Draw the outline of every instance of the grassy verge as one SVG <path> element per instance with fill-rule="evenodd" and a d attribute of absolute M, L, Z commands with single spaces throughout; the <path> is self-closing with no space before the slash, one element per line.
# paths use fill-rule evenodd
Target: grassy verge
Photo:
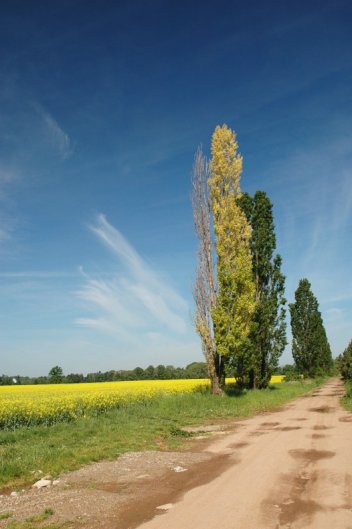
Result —
<path fill-rule="evenodd" d="M 345 395 L 341 400 L 341 402 L 344 408 L 348 411 L 352 411 L 352 383 L 350 382 L 346 382 L 344 383 L 345 387 Z"/>
<path fill-rule="evenodd" d="M 56 476 L 63 472 L 75 469 L 90 462 L 110 458 L 115 458 L 124 452 L 176 447 L 182 442 L 182 426 L 194 424 L 203 424 L 213 419 L 246 417 L 275 408 L 321 384 L 322 380 L 276 384 L 267 390 L 246 392 L 238 394 L 234 391 L 223 397 L 215 397 L 207 393 L 196 393 L 165 396 L 141 403 L 110 411 L 103 415 L 96 417 L 83 418 L 75 422 L 54 425 L 50 427 L 42 426 L 23 428 L 13 431 L 0 431 L 0 487 L 19 487 L 35 481 L 38 471 Z"/>

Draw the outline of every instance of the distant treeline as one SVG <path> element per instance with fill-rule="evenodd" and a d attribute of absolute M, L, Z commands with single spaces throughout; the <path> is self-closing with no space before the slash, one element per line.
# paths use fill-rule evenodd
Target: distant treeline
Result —
<path fill-rule="evenodd" d="M 14 376 L 4 375 L 0 376 L 0 385 L 22 385 L 39 384 L 62 383 L 86 383 L 116 381 L 151 380 L 180 379 L 199 379 L 208 378 L 206 363 L 202 362 L 194 362 L 184 367 L 175 367 L 171 365 L 159 365 L 155 367 L 151 365 L 146 368 L 137 367 L 132 370 L 112 370 L 104 372 L 96 372 L 85 375 L 77 373 L 72 373 L 64 375 L 62 369 L 57 366 L 51 370 L 47 376 L 31 377 L 18 375 Z M 274 374 L 281 374 L 290 375 L 296 373 L 295 367 L 291 365 L 285 365 L 276 369 Z M 230 372 L 227 376 L 231 376 Z"/>
<path fill-rule="evenodd" d="M 155 367 L 151 365 L 146 368 L 137 367 L 132 370 L 112 370 L 104 372 L 95 372 L 84 375 L 80 373 L 72 373 L 64 375 L 61 368 L 59 374 L 56 367 L 55 377 L 52 376 L 52 369 L 48 376 L 31 377 L 25 376 L 12 376 L 4 375 L 0 376 L 0 385 L 18 385 L 58 383 L 86 383 L 97 382 L 120 381 L 147 380 L 184 379 L 199 379 L 208 377 L 207 368 L 205 362 L 194 362 L 184 367 L 175 367 L 171 365 L 159 365 Z"/>

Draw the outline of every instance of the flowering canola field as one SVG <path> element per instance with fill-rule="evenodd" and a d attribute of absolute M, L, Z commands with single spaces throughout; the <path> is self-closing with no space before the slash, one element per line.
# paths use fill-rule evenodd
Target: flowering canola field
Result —
<path fill-rule="evenodd" d="M 205 379 L 189 379 L 187 380 L 158 380 L 106 382 L 99 383 L 7 386 L 0 386 L 0 429 L 11 429 L 23 426 L 32 426 L 41 424 L 50 425 L 59 422 L 75 420 L 80 417 L 102 413 L 110 409 L 125 406 L 131 403 L 146 402 L 156 396 L 163 394 L 172 394 L 192 392 L 209 386 L 209 381 Z M 272 376 L 272 383 L 282 382 L 283 375 Z M 235 382 L 234 379 L 228 379 L 227 383 Z"/>

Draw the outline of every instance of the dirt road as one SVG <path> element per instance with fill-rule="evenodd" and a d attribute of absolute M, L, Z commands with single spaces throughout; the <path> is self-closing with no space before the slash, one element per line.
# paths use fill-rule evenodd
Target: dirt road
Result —
<path fill-rule="evenodd" d="M 281 411 L 243 421 L 235 433 L 220 437 L 206 449 L 214 454 L 228 456 L 225 470 L 216 478 L 187 492 L 180 501 L 165 507 L 166 512 L 139 526 L 139 529 L 205 529 L 261 529 L 282 528 L 299 529 L 352 528 L 352 415 L 342 410 L 338 403 L 343 390 L 341 383 L 336 379 L 304 398 L 300 398 L 287 406 Z"/>
<path fill-rule="evenodd" d="M 340 408 L 339 401 L 344 392 L 342 384 L 338 379 L 329 382 L 323 387 L 290 403 L 279 411 L 264 414 L 245 420 L 220 423 L 209 427 L 215 437 L 203 439 L 191 439 L 185 450 L 178 452 L 160 451 L 125 454 L 115 461 L 106 461 L 89 465 L 77 471 L 61 476 L 57 486 L 38 490 L 30 488 L 13 497 L 6 495 L 0 496 L 0 513 L 11 511 L 15 520 L 23 520 L 50 507 L 55 513 L 51 520 L 68 527 L 90 529 L 244 529 L 331 529 L 352 529 L 352 414 Z M 6 527 L 8 520 L 0 520 L 0 527 Z"/>

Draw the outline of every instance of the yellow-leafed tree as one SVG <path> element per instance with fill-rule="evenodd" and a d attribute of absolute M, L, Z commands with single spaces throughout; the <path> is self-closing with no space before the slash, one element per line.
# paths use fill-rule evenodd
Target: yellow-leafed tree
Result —
<path fill-rule="evenodd" d="M 231 359 L 239 377 L 247 370 L 246 364 L 250 367 L 251 360 L 248 356 L 247 344 L 253 323 L 253 316 L 256 306 L 255 295 L 255 285 L 253 280 L 251 246 L 251 228 L 244 213 L 238 204 L 238 199 L 240 195 L 240 179 L 242 171 L 242 158 L 239 153 L 235 133 L 225 125 L 216 127 L 212 139 L 212 156 L 210 167 L 211 174 L 208 181 L 215 236 L 215 245 L 217 261 L 217 298 L 213 308 L 212 315 L 214 330 L 214 338 L 217 354 L 223 359 Z"/>

